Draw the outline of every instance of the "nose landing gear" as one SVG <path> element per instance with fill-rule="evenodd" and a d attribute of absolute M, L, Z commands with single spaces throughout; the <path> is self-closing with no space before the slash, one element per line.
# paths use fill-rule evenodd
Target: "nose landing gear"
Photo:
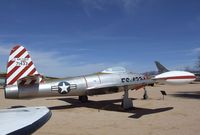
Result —
<path fill-rule="evenodd" d="M 121 106 L 123 107 L 121 108 L 128 109 L 132 109 L 133 108 L 133 104 L 132 99 L 131 100 L 128 96 L 128 87 L 124 87 L 124 93 Z"/>

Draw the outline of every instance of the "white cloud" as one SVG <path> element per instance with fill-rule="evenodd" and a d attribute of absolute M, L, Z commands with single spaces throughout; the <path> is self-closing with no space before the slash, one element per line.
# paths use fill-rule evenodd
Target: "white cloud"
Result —
<path fill-rule="evenodd" d="M 35 65 L 39 73 L 45 75 L 57 77 L 62 77 L 77 76 L 82 75 L 89 74 L 101 71 L 107 68 L 114 66 L 118 66 L 131 67 L 131 63 L 127 62 L 111 63 L 100 63 L 96 62 L 96 63 L 91 62 L 87 62 L 81 61 L 81 57 L 84 57 L 81 55 L 67 55 L 63 56 L 57 52 L 44 52 L 34 51 L 36 50 L 32 51 L 31 50 L 30 54 Z M 86 58 L 85 58 L 86 60 L 88 59 Z"/>
<path fill-rule="evenodd" d="M 4 43 L 0 43 L 0 72 L 5 72 L 6 71 L 6 67 L 8 58 L 11 48 L 11 44 Z"/>
<path fill-rule="evenodd" d="M 100 71 L 108 66 L 110 64 L 98 63 L 87 63 L 83 61 L 80 60 L 81 56 L 82 58 L 83 56 L 75 54 L 73 55 L 62 55 L 61 53 L 54 51 L 55 52 L 49 51 L 44 51 L 32 50 L 28 50 L 31 56 L 32 60 L 36 67 L 36 68 L 40 74 L 52 76 L 57 77 L 64 77 L 71 76 L 80 75 L 97 72 Z M 0 46 L 0 51 L 1 55 L 0 62 L 0 72 L 4 72 L 6 71 L 7 59 L 8 59 L 11 48 L 14 45 L 6 45 L 4 44 Z M 80 51 L 86 51 L 88 50 L 81 48 L 83 49 L 77 50 L 79 54 Z"/>
<path fill-rule="evenodd" d="M 120 66 L 127 67 L 131 69 L 133 67 L 133 63 L 124 61 L 122 62 L 120 61 L 116 63 L 107 61 L 103 62 L 99 62 L 89 61 L 90 58 L 88 58 L 83 54 L 80 53 L 80 51 L 88 51 L 88 49 L 81 48 L 76 51 L 73 55 L 68 55 L 64 54 L 64 55 L 57 51 L 43 51 L 34 49 L 30 50 L 27 46 L 27 50 L 28 50 L 37 69 L 39 73 L 44 75 L 56 77 L 62 77 L 77 76 L 82 75 L 89 74 L 101 71 L 107 68 L 115 66 Z M 7 60 L 9 55 L 9 53 L 13 44 L 4 44 L 0 46 L 1 57 L 0 60 L 0 70 L 2 71 L 6 71 Z M 84 61 L 83 59 L 84 56 Z"/>
<path fill-rule="evenodd" d="M 139 6 L 137 5 L 143 0 L 120 0 L 124 9 L 127 11 L 130 11 L 131 9 L 137 7 L 135 6 Z"/>
<path fill-rule="evenodd" d="M 104 11 L 108 8 L 111 8 L 108 6 L 112 6 L 114 5 L 120 8 L 124 11 L 127 12 L 127 11 L 130 12 L 134 11 L 135 8 L 141 5 L 139 4 L 143 2 L 146 0 L 82 0 L 83 8 L 87 15 L 90 16 L 93 11 L 93 10 Z M 145 1 L 148 2 L 150 1 Z"/>
<path fill-rule="evenodd" d="M 8 56 L 10 52 L 11 48 L 9 43 L 8 45 L 2 44 L 4 45 L 0 44 L 0 55 L 7 55 Z"/>
<path fill-rule="evenodd" d="M 120 63 L 116 64 L 110 63 L 87 63 L 81 62 L 79 61 L 81 60 L 77 59 L 73 62 L 69 59 L 64 60 L 65 59 L 64 58 L 50 59 L 52 58 L 43 58 L 36 62 L 35 60 L 35 62 L 38 70 L 41 74 L 58 77 L 63 77 L 76 76 L 89 74 L 101 71 L 109 67 L 116 66 L 125 66 Z"/>
<path fill-rule="evenodd" d="M 200 53 L 200 47 L 198 48 L 193 49 L 193 52 Z"/>

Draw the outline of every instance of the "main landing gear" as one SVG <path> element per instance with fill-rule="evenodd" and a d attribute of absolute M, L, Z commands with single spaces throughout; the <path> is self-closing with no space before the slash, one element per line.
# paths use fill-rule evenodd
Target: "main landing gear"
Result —
<path fill-rule="evenodd" d="M 144 86 L 144 93 L 143 98 L 144 100 L 148 99 L 148 96 L 146 88 Z"/>
<path fill-rule="evenodd" d="M 132 98 L 131 100 L 128 96 L 128 90 L 129 90 L 127 86 L 125 86 L 124 89 L 124 93 L 121 106 L 122 106 L 122 108 L 127 109 L 131 109 L 135 106 L 133 106 Z M 144 92 L 143 99 L 146 99 L 144 100 L 148 99 L 148 96 L 146 88 L 144 86 Z"/>
<path fill-rule="evenodd" d="M 124 87 L 124 93 L 121 106 L 123 107 L 121 108 L 128 109 L 132 109 L 133 108 L 133 104 L 132 99 L 131 100 L 128 96 L 128 87 Z"/>
<path fill-rule="evenodd" d="M 88 102 L 88 96 L 79 96 L 79 100 L 81 103 L 85 103 Z"/>

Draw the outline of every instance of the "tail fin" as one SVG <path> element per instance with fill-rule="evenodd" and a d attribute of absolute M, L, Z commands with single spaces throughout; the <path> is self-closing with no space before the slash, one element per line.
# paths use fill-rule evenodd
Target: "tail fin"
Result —
<path fill-rule="evenodd" d="M 17 85 L 17 81 L 22 78 L 29 76 L 37 75 L 38 73 L 36 69 L 34 64 L 33 63 L 29 54 L 28 55 L 28 51 L 22 46 L 18 45 L 11 50 L 9 58 L 7 65 L 6 86 L 7 85 Z"/>
<path fill-rule="evenodd" d="M 162 73 L 170 71 L 169 70 L 161 64 L 159 63 L 161 62 L 155 61 L 155 63 L 159 73 Z"/>

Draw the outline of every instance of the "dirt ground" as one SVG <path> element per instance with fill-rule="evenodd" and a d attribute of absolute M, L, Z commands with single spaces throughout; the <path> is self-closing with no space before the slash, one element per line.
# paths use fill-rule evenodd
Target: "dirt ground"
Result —
<path fill-rule="evenodd" d="M 2 88 L 0 91 L 0 108 L 8 108 L 12 106 L 48 106 L 52 113 L 51 119 L 42 127 L 33 134 L 38 135 L 86 135 L 108 135 L 112 134 L 119 135 L 130 135 L 134 134 L 141 135 L 163 135 L 168 134 L 195 135 L 200 133 L 200 84 L 190 84 L 188 85 L 178 86 L 160 85 L 153 87 L 147 87 L 149 98 L 148 100 L 143 100 L 143 90 L 134 91 L 130 91 L 130 96 L 133 100 L 135 108 L 136 109 L 124 111 L 120 106 L 121 98 L 124 93 L 120 93 L 89 97 L 90 102 L 84 104 L 79 102 L 76 97 L 69 97 L 43 98 L 27 100 L 9 100 L 4 98 L 4 94 Z M 160 90 L 165 90 L 168 95 L 167 95 L 163 101 Z"/>

